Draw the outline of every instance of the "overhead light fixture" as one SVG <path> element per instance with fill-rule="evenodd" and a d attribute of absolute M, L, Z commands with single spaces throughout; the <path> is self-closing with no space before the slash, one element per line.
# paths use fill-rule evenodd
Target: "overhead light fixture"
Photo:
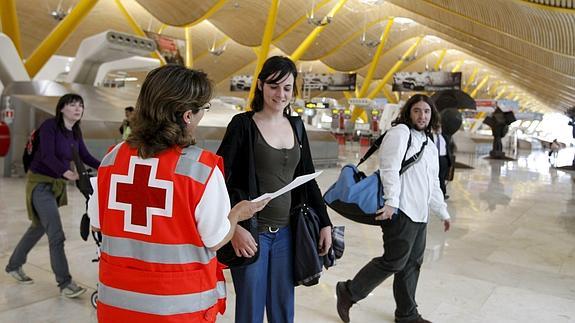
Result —
<path fill-rule="evenodd" d="M 404 62 L 411 62 L 415 60 L 416 58 L 417 60 L 417 56 L 415 55 L 410 55 L 412 56 L 408 56 L 403 59 Z M 399 57 L 399 60 L 401 60 L 401 57 Z"/>
<path fill-rule="evenodd" d="M 376 48 L 382 42 L 378 39 L 374 40 L 371 40 L 367 39 L 365 32 L 360 39 L 360 44 L 365 47 L 370 48 Z"/>
<path fill-rule="evenodd" d="M 214 41 L 209 49 L 209 53 L 213 56 L 217 56 L 216 57 L 220 56 L 226 51 L 227 43 L 226 41 L 222 46 L 218 47 L 216 47 L 216 43 L 214 38 Z"/>
<path fill-rule="evenodd" d="M 384 0 L 360 0 L 359 2 L 363 4 L 372 6 L 381 5 L 386 1 Z"/>
<path fill-rule="evenodd" d="M 314 25 L 317 26 L 324 26 L 330 24 L 332 21 L 333 17 L 329 16 L 327 16 L 320 18 L 315 16 L 314 11 L 315 4 L 315 0 L 313 0 L 311 6 L 311 10 L 307 16 L 307 20 L 308 24 Z"/>
<path fill-rule="evenodd" d="M 307 19 L 308 24 L 311 24 L 317 26 L 324 26 L 330 24 L 332 21 L 332 17 L 328 16 L 322 18 L 318 18 L 311 16 L 310 15 Z"/>
<path fill-rule="evenodd" d="M 394 23 L 404 25 L 414 24 L 415 22 L 415 21 L 409 18 L 403 17 L 397 17 L 395 18 L 394 19 Z"/>
<path fill-rule="evenodd" d="M 71 5 L 66 11 L 63 7 L 63 0 L 60 0 L 56 8 L 50 11 L 50 15 L 53 19 L 57 21 L 61 21 L 71 12 L 73 5 Z"/>
<path fill-rule="evenodd" d="M 436 36 L 432 35 L 426 35 L 425 38 L 428 42 L 433 43 L 439 43 L 443 40 L 442 39 Z"/>

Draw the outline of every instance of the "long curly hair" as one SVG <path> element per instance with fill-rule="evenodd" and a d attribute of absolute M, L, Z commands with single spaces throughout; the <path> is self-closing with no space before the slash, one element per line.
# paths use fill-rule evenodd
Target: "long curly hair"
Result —
<path fill-rule="evenodd" d="M 131 146 L 137 148 L 139 157 L 146 158 L 154 156 L 175 145 L 185 147 L 195 143 L 192 134 L 187 131 L 183 116 L 186 111 L 191 110 L 195 114 L 199 112 L 201 107 L 211 100 L 213 89 L 213 84 L 208 78 L 206 73 L 177 65 L 165 65 L 151 71 L 146 77 L 137 100 L 135 112 L 131 127 L 132 131 L 126 142 Z"/>
<path fill-rule="evenodd" d="M 410 129 L 415 128 L 411 119 L 411 110 L 413 106 L 417 103 L 422 101 L 426 103 L 430 106 L 431 110 L 431 116 L 430 121 L 424 132 L 425 132 L 427 136 L 431 136 L 433 129 L 437 129 L 440 125 L 440 117 L 437 109 L 434 102 L 427 95 L 419 94 L 415 94 L 407 100 L 407 101 L 401 109 L 399 115 L 392 123 L 393 127 L 398 124 L 403 124 L 407 125 Z"/>

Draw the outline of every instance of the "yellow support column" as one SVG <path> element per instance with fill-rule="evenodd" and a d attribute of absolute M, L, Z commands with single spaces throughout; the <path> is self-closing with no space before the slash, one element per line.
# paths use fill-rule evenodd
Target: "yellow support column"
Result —
<path fill-rule="evenodd" d="M 434 71 L 438 71 L 441 66 L 442 63 L 444 59 L 447 52 L 447 49 L 443 49 L 440 55 L 440 56 L 435 64 L 433 68 Z"/>
<path fill-rule="evenodd" d="M 416 40 L 406 51 L 402 56 L 386 74 L 380 81 L 376 88 L 372 91 L 371 91 L 367 97 L 371 99 L 375 98 L 375 97 L 382 89 L 393 75 L 402 65 L 404 61 L 407 57 L 411 55 L 421 42 L 424 36 L 419 36 Z"/>
<path fill-rule="evenodd" d="M 280 34 L 272 41 L 275 42 L 279 41 L 282 39 L 294 30 L 302 23 L 308 19 L 307 15 L 303 15 L 291 25 Z M 317 11 L 332 0 L 323 0 L 316 4 L 316 5 L 313 9 L 313 11 Z"/>
<path fill-rule="evenodd" d="M 191 27 L 197 24 L 202 22 L 210 17 L 220 9 L 227 1 L 228 0 L 219 0 L 216 4 L 209 9 L 205 14 L 194 21 L 194 22 L 184 25 L 184 27 Z"/>
<path fill-rule="evenodd" d="M 184 30 L 185 34 L 186 50 L 186 60 L 185 60 L 187 69 L 188 68 L 193 68 L 193 58 L 191 34 L 190 27 L 185 27 Z"/>
<path fill-rule="evenodd" d="M 307 50 L 313 43 L 317 37 L 325 27 L 327 25 L 322 25 L 316 27 L 306 38 L 294 52 L 289 56 L 294 62 L 299 60 Z M 348 0 L 339 0 L 337 4 L 333 7 L 327 15 L 329 17 L 333 17 L 343 6 Z"/>
<path fill-rule="evenodd" d="M 263 34 L 262 41 L 260 48 L 258 52 L 258 59 L 257 64 L 255 69 L 249 94 L 247 104 L 248 111 L 254 95 L 257 84 L 257 78 L 262 67 L 266 59 L 269 52 L 269 49 L 273 35 L 274 30 L 279 6 L 279 0 L 272 0 L 270 6 L 266 23 L 265 29 Z"/>
<path fill-rule="evenodd" d="M 353 109 L 351 117 L 352 122 L 356 122 L 355 121 L 358 117 L 362 119 L 365 122 L 369 121 L 368 120 L 367 114 L 363 109 L 359 107 L 353 106 Z M 352 94 L 347 91 L 343 91 L 344 95 L 348 100 L 353 98 Z"/>
<path fill-rule="evenodd" d="M 489 79 L 489 75 L 486 75 L 480 82 L 476 88 L 471 92 L 470 96 L 474 99 L 480 89 L 486 84 Z"/>
<path fill-rule="evenodd" d="M 471 128 L 471 132 L 475 132 L 480 127 L 483 122 L 482 120 L 485 116 L 485 112 L 480 112 L 479 114 L 478 112 L 476 119 L 477 119 L 474 123 Z M 471 92 L 470 97 L 475 98 L 475 97 L 480 89 L 486 84 L 489 78 L 489 74 L 483 78 L 475 89 Z"/>
<path fill-rule="evenodd" d="M 58 49 L 66 39 L 75 29 L 82 20 L 96 4 L 99 0 L 81 0 L 74 8 L 71 13 L 66 16 L 39 45 L 28 58 L 25 63 L 25 67 L 32 79 L 49 59 Z"/>
<path fill-rule="evenodd" d="M 373 76 L 378 65 L 382 51 L 389 36 L 390 31 L 394 21 L 394 18 L 390 18 L 380 38 L 380 43 L 377 48 L 370 66 L 360 91 L 357 97 L 361 98 L 365 96 L 373 78 Z"/>
<path fill-rule="evenodd" d="M 498 94 L 494 99 L 495 100 L 497 100 L 501 98 L 506 91 L 507 90 L 507 86 L 504 86 L 504 87 Z"/>
<path fill-rule="evenodd" d="M 20 33 L 17 14 L 15 0 L 0 0 L 0 18 L 2 25 L 2 32 L 8 36 L 13 42 L 20 57 L 22 57 L 21 41 L 20 37 Z"/>
<path fill-rule="evenodd" d="M 500 80 L 497 80 L 491 87 L 489 91 L 488 92 L 488 96 L 494 96 L 497 92 L 498 87 L 500 86 L 501 82 Z"/>
<path fill-rule="evenodd" d="M 142 29 L 137 23 L 121 2 L 121 0 L 115 0 L 116 5 L 117 5 L 121 12 L 124 16 L 135 34 L 142 37 L 147 37 L 143 30 Z M 160 65 L 165 65 L 166 63 L 165 59 L 162 57 L 158 50 L 155 51 L 155 52 L 151 54 L 152 57 L 157 59 L 160 61 Z"/>
<path fill-rule="evenodd" d="M 463 59 L 459 60 L 458 62 L 451 71 L 453 73 L 454 73 L 460 70 L 461 66 L 463 65 L 464 61 Z"/>
<path fill-rule="evenodd" d="M 463 91 L 466 92 L 468 92 L 469 88 L 474 80 L 475 80 L 476 74 L 477 76 L 479 69 L 475 67 L 472 73 L 468 79 L 465 86 Z"/>
<path fill-rule="evenodd" d="M 158 30 L 157 32 L 158 34 L 162 34 L 163 32 L 167 27 L 167 25 L 166 24 L 162 24 Z"/>
<path fill-rule="evenodd" d="M 389 103 L 396 103 L 398 102 L 397 98 L 392 95 L 386 87 L 384 87 L 383 86 L 382 91 L 384 94 Z M 396 92 L 395 92 L 396 94 L 398 93 Z"/>

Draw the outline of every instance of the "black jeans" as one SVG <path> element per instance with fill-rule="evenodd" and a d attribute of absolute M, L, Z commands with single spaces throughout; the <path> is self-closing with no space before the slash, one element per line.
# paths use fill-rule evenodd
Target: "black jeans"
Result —
<path fill-rule="evenodd" d="M 393 292 L 396 305 L 395 317 L 397 322 L 404 322 L 419 318 L 415 297 L 419 274 L 423 259 L 426 242 L 426 223 L 415 223 L 406 215 L 400 211 L 398 215 L 394 215 L 393 219 L 382 225 L 384 248 L 384 255 L 374 258 L 357 273 L 353 280 L 347 281 L 347 288 L 351 296 L 351 300 L 356 302 L 364 298 L 387 278 L 394 274 Z"/>
<path fill-rule="evenodd" d="M 26 263 L 28 253 L 32 249 L 45 233 L 48 237 L 51 267 L 56 277 L 56 281 L 61 289 L 66 287 L 71 281 L 67 259 L 64 250 L 65 235 L 64 234 L 56 200 L 52 191 L 52 184 L 40 183 L 34 189 L 32 193 L 32 202 L 41 223 L 37 226 L 31 225 L 20 240 L 13 253 L 6 268 L 7 272 L 16 270 Z"/>

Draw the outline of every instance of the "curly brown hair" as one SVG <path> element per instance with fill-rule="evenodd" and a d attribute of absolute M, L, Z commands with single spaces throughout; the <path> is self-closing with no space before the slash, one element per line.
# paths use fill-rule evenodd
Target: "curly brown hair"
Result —
<path fill-rule="evenodd" d="M 437 129 L 440 125 L 440 117 L 437 109 L 434 102 L 427 95 L 419 94 L 415 94 L 407 100 L 407 101 L 401 109 L 399 115 L 392 123 L 393 127 L 398 124 L 403 124 L 407 125 L 410 129 L 414 127 L 413 123 L 411 119 L 411 110 L 413 106 L 417 103 L 422 101 L 426 103 L 430 106 L 431 110 L 431 116 L 430 121 L 428 125 L 425 130 L 426 136 L 431 136 L 432 130 Z"/>
<path fill-rule="evenodd" d="M 130 146 L 136 148 L 140 157 L 147 158 L 154 156 L 175 145 L 185 147 L 195 143 L 192 134 L 186 131 L 186 125 L 182 116 L 186 111 L 191 110 L 195 114 L 199 112 L 201 107 L 211 100 L 213 89 L 213 84 L 208 78 L 206 73 L 177 65 L 165 65 L 151 71 L 147 76 L 142 86 L 137 100 L 134 119 L 131 125 L 132 131 L 127 141 Z"/>

